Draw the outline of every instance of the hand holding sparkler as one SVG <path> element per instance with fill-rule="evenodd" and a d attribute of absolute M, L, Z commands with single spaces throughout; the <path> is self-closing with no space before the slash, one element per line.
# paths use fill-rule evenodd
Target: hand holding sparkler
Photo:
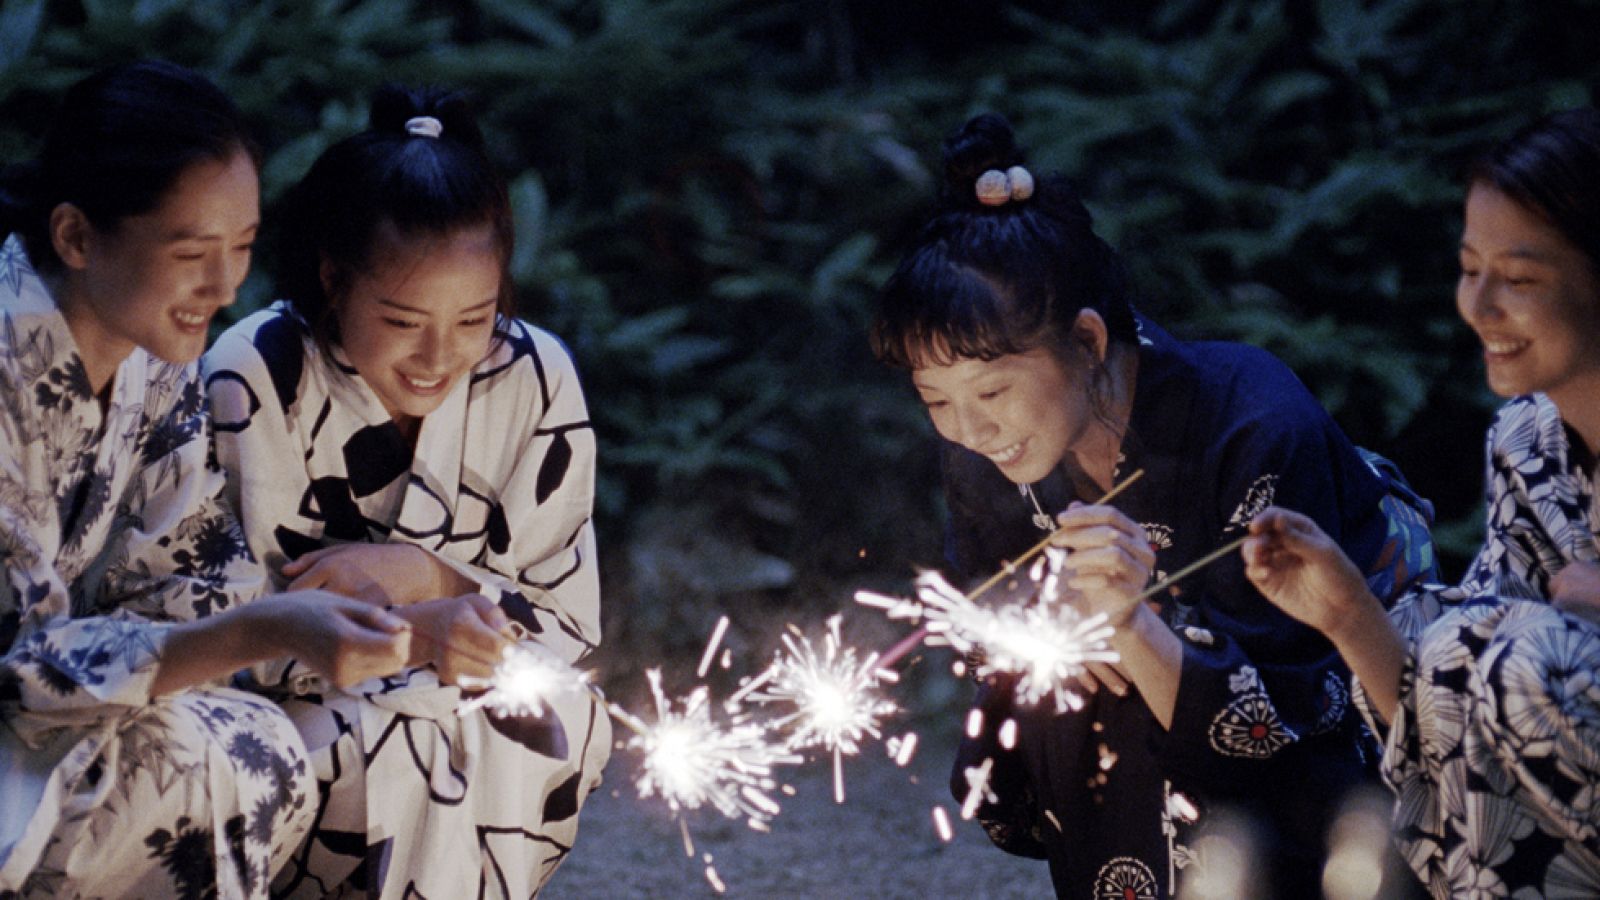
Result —
<path fill-rule="evenodd" d="M 1103 614 L 1111 627 L 1122 628 L 1143 602 L 1143 589 L 1148 585 L 1155 562 L 1155 555 L 1143 528 L 1113 507 L 1097 504 L 1092 506 L 1074 505 L 1058 517 L 1059 528 L 1052 537 L 1052 545 L 1069 551 L 1063 560 L 1061 573 L 1065 586 L 1078 593 L 1080 611 L 1088 614 Z"/>
<path fill-rule="evenodd" d="M 426 640 L 413 643 L 410 666 L 433 663 L 442 683 L 455 684 L 464 676 L 482 679 L 491 677 L 504 649 L 512 643 L 506 632 L 510 622 L 494 602 L 479 594 L 465 594 L 458 597 L 439 598 L 392 609 L 392 614 L 411 623 L 415 632 Z"/>

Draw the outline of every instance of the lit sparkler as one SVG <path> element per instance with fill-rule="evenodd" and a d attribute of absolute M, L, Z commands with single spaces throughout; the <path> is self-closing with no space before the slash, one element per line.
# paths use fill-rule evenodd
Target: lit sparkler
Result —
<path fill-rule="evenodd" d="M 855 648 L 844 645 L 840 635 L 841 616 L 835 615 L 827 620 L 827 635 L 821 652 L 796 628 L 782 637 L 785 648 L 765 672 L 747 681 L 731 702 L 747 698 L 762 704 L 777 702 L 793 703 L 795 710 L 772 721 L 772 727 L 789 729 L 788 745 L 793 751 L 822 746 L 833 753 L 835 802 L 844 802 L 842 756 L 858 754 L 865 738 L 880 738 L 879 720 L 898 711 L 898 705 L 878 692 L 879 683 L 894 680 L 894 673 L 878 668 L 876 652 L 859 659 Z"/>
<path fill-rule="evenodd" d="M 999 674 L 1017 675 L 1015 691 L 1018 701 L 1030 706 L 1052 696 L 1059 712 L 1080 708 L 1083 702 L 1071 685 L 1090 663 L 1119 661 L 1107 642 L 1113 632 L 1102 613 L 1085 618 L 1070 605 L 1058 602 L 1058 574 L 1064 553 L 1053 549 L 1048 552 L 1049 566 L 1030 573 L 1042 583 L 1040 589 L 1023 600 L 985 608 L 954 588 L 936 572 L 926 572 L 917 579 L 917 599 L 894 598 L 863 591 L 856 594 L 857 602 L 883 609 L 889 617 L 924 621 L 929 643 L 944 643 L 965 655 L 981 647 L 974 672 L 980 679 Z"/>
<path fill-rule="evenodd" d="M 635 782 L 641 799 L 659 794 L 674 813 L 710 804 L 729 818 L 744 817 L 751 828 L 762 830 L 781 809 L 768 793 L 779 786 L 772 773 L 777 765 L 799 763 L 802 759 L 782 743 L 771 740 L 766 726 L 736 715 L 724 726 L 712 721 L 709 690 L 702 684 L 681 700 L 670 701 L 662 691 L 660 669 L 647 670 L 656 709 L 656 722 L 650 725 L 612 703 L 609 707 L 612 715 L 635 732 L 625 747 L 642 753 L 642 770 Z"/>
<path fill-rule="evenodd" d="M 507 646 L 489 678 L 464 675 L 459 678 L 460 685 L 467 689 L 486 688 L 484 693 L 461 704 L 457 714 L 464 715 L 478 708 L 487 706 L 501 716 L 542 716 L 548 699 L 557 694 L 593 690 L 588 681 L 588 673 L 576 669 L 540 644 L 526 643 Z"/>

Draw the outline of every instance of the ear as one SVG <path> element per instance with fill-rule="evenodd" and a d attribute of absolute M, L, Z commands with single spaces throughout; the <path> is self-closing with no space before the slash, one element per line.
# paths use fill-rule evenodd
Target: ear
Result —
<path fill-rule="evenodd" d="M 320 259 L 319 268 L 319 278 L 324 296 L 329 302 L 330 307 L 337 302 L 338 291 L 340 279 L 337 266 L 324 254 Z"/>
<path fill-rule="evenodd" d="M 1080 311 L 1072 326 L 1071 339 L 1085 348 L 1097 363 L 1103 363 L 1106 359 L 1109 347 L 1109 332 L 1103 317 L 1094 310 L 1086 308 Z"/>
<path fill-rule="evenodd" d="M 50 215 L 48 225 L 49 235 L 56 254 L 69 269 L 80 270 L 87 268 L 95 229 L 83 211 L 72 203 L 63 202 L 55 206 Z"/>

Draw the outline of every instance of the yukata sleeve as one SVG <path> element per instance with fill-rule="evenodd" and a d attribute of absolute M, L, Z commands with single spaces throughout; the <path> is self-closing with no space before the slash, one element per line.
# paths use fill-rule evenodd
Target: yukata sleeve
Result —
<path fill-rule="evenodd" d="M 1520 398 L 1503 407 L 1488 431 L 1485 444 L 1485 501 L 1487 510 L 1485 540 L 1459 585 L 1425 584 L 1405 593 L 1388 613 L 1407 647 L 1394 722 L 1385 722 L 1373 708 L 1364 686 L 1355 680 L 1353 694 L 1358 711 L 1385 748 L 1385 770 L 1417 755 L 1416 751 L 1417 655 L 1425 632 L 1438 620 L 1464 606 L 1498 602 L 1500 598 L 1542 600 L 1548 596 L 1549 579 L 1560 566 L 1560 538 L 1549 533 L 1545 519 L 1564 521 L 1577 518 L 1575 508 L 1570 515 L 1538 516 L 1535 493 L 1544 504 L 1560 503 L 1559 490 L 1551 490 L 1563 482 L 1566 461 L 1531 450 L 1541 443 L 1541 432 L 1560 427 L 1559 422 L 1540 422 L 1550 412 L 1530 398 Z M 1576 494 L 1565 502 L 1576 504 Z"/>
<path fill-rule="evenodd" d="M 1286 748 L 1353 724 L 1355 714 L 1349 706 L 1348 671 L 1332 645 L 1312 629 L 1290 618 L 1259 594 L 1246 577 L 1240 555 L 1233 552 L 1201 572 L 1171 600 L 1189 613 L 1174 623 L 1184 651 L 1173 723 L 1156 745 L 1166 765 L 1198 785 L 1226 789 L 1262 777 Z M 1218 484 L 1215 546 L 1241 537 L 1255 514 L 1273 504 L 1309 515 L 1364 568 L 1388 534 L 1379 505 L 1383 485 L 1321 411 L 1290 408 L 1288 416 L 1265 414 L 1234 429 L 1220 448 L 1210 482 Z M 1347 508 L 1356 504 L 1370 504 L 1370 511 Z"/>
<path fill-rule="evenodd" d="M 499 489 L 501 518 L 491 517 L 485 550 L 473 563 L 465 563 L 440 555 L 440 559 L 477 584 L 479 591 L 497 602 L 524 639 L 539 643 L 569 663 L 578 662 L 600 643 L 600 597 L 593 515 L 596 443 L 576 369 L 566 349 L 554 338 L 532 329 L 531 371 L 519 361 L 516 371 L 502 374 L 518 383 L 497 385 L 477 401 L 500 405 L 505 397 L 528 397 L 540 414 L 529 418 L 504 451 L 517 454 L 506 483 Z"/>
<path fill-rule="evenodd" d="M 140 434 L 133 444 L 135 472 L 115 510 L 110 539 L 79 579 L 97 579 L 98 591 L 76 609 L 62 577 L 42 551 L 36 503 L 49 499 L 31 492 L 16 462 L 34 449 L 12 445 L 18 433 L 10 429 L 1 437 L 6 499 L 0 512 L 11 600 L 20 602 L 20 618 L 0 675 L 0 692 L 16 703 L 18 714 L 10 720 L 23 739 L 34 742 L 52 728 L 89 726 L 120 717 L 150 703 L 153 680 L 171 623 L 197 619 L 253 598 L 260 587 L 260 573 L 246 549 L 236 521 L 219 498 L 223 477 L 211 457 L 205 407 L 193 367 L 160 366 L 148 396 Z"/>

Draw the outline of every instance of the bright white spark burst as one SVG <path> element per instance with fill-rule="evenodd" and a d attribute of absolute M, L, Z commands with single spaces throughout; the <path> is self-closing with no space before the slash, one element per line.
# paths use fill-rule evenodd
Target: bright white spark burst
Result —
<path fill-rule="evenodd" d="M 486 688 L 485 693 L 464 702 L 457 711 L 462 716 L 485 705 L 501 716 L 542 716 L 548 699 L 558 694 L 589 690 L 588 674 L 574 668 L 545 647 L 532 643 L 507 646 L 490 678 L 463 676 L 459 679 L 461 686 L 469 689 Z"/>
<path fill-rule="evenodd" d="M 784 744 L 771 740 L 766 726 L 735 716 L 725 727 L 712 722 L 708 689 L 702 684 L 680 701 L 669 701 L 662 690 L 660 669 L 647 670 L 658 720 L 650 725 L 614 705 L 611 712 L 634 731 L 625 748 L 643 753 L 642 772 L 635 781 L 641 799 L 659 794 L 675 813 L 709 804 L 729 818 L 745 817 L 751 828 L 762 829 L 781 809 L 768 793 L 779 786 L 772 774 L 775 766 L 802 762 Z"/>
<path fill-rule="evenodd" d="M 1003 673 L 1017 676 L 1016 695 L 1019 702 L 1031 706 L 1048 696 L 1053 697 L 1058 713 L 1082 707 L 1084 701 L 1071 686 L 1091 662 L 1117 662 L 1119 657 L 1107 644 L 1114 631 L 1100 614 L 1085 618 L 1070 605 L 1059 602 L 1059 569 L 1066 554 L 1053 548 L 1047 551 L 1048 565 L 1035 565 L 1029 575 L 1041 587 L 1022 599 L 993 606 L 981 606 L 954 588 L 938 572 L 925 572 L 917 578 L 917 599 L 890 597 L 865 591 L 856 592 L 857 602 L 884 610 L 890 619 L 925 620 L 930 643 L 943 642 L 964 655 L 976 649 L 980 651 L 975 673 L 980 679 Z"/>
<path fill-rule="evenodd" d="M 858 754 L 865 738 L 880 738 L 879 720 L 898 711 L 898 705 L 878 692 L 879 683 L 893 680 L 892 675 L 877 668 L 877 652 L 858 659 L 856 649 L 843 644 L 840 634 L 841 616 L 835 615 L 827 620 L 828 632 L 821 652 L 798 630 L 783 636 L 784 648 L 765 672 L 747 681 L 732 700 L 749 699 L 759 703 L 792 702 L 795 711 L 772 720 L 772 727 L 789 729 L 788 745 L 793 751 L 822 746 L 833 753 L 836 802 L 843 803 L 842 756 Z"/>

